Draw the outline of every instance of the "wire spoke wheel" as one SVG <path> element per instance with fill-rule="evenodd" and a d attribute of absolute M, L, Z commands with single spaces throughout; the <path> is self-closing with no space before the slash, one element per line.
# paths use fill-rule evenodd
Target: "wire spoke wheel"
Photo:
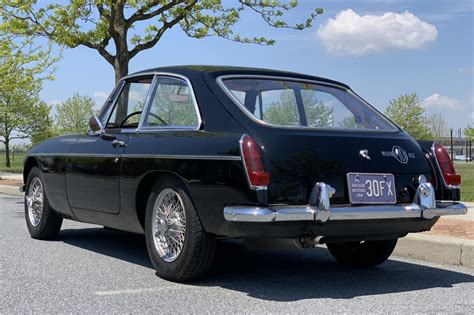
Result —
<path fill-rule="evenodd" d="M 44 199 L 44 195 L 43 186 L 41 181 L 38 177 L 34 177 L 31 181 L 28 191 L 27 195 L 25 196 L 28 212 L 28 217 L 31 225 L 35 227 L 39 225 L 40 223 L 43 212 Z"/>
<path fill-rule="evenodd" d="M 186 222 L 185 211 L 183 201 L 177 192 L 170 188 L 165 188 L 159 194 L 154 204 L 152 216 L 153 221 L 152 230 L 155 247 L 161 259 L 167 262 L 172 262 L 176 260 L 181 253 L 185 242 Z"/>

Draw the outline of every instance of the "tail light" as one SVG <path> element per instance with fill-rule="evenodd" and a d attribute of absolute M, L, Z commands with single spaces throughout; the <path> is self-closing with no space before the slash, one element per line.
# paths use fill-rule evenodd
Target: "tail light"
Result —
<path fill-rule="evenodd" d="M 249 136 L 244 134 L 240 141 L 240 145 L 243 162 L 249 184 L 251 189 L 266 189 L 266 188 L 270 182 L 270 177 L 268 173 L 264 171 L 263 163 L 261 157 L 260 150 L 258 146 L 254 140 Z"/>
<path fill-rule="evenodd" d="M 436 159 L 437 163 L 439 167 L 444 180 L 445 184 L 449 186 L 458 186 L 461 182 L 461 176 L 457 175 L 448 153 L 444 147 L 437 143 L 433 144 L 433 149 Z"/>

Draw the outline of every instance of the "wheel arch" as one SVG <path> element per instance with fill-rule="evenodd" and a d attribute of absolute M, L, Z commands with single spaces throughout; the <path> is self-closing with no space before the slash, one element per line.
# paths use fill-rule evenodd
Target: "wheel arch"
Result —
<path fill-rule="evenodd" d="M 35 157 L 29 156 L 27 158 L 24 163 L 23 177 L 23 181 L 26 185 L 28 178 L 29 174 L 32 168 L 36 166 L 37 167 L 39 166 L 38 162 Z"/>
<path fill-rule="evenodd" d="M 195 207 L 196 207 L 194 200 L 189 188 L 184 178 L 173 172 L 167 171 L 151 171 L 144 175 L 138 184 L 135 196 L 135 210 L 140 224 L 143 229 L 145 229 L 145 220 L 146 206 L 148 199 L 150 193 L 154 183 L 161 178 L 168 176 L 173 177 L 179 180 L 184 186 L 189 196 Z M 197 212 L 199 218 L 199 210 L 196 208 Z"/>

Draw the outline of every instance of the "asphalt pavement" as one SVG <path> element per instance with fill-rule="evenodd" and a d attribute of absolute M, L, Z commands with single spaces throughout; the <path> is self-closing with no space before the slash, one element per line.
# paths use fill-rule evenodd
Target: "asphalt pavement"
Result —
<path fill-rule="evenodd" d="M 29 237 L 24 220 L 23 203 L 20 197 L 0 194 L 0 314 L 21 313 L 190 313 L 396 313 L 414 312 L 419 313 L 474 313 L 474 268 L 447 266 L 409 259 L 394 258 L 374 269 L 354 269 L 338 265 L 323 247 L 305 251 L 248 251 L 243 245 L 220 243 L 211 272 L 205 279 L 187 284 L 177 284 L 160 279 L 155 274 L 148 257 L 143 236 L 103 229 L 99 226 L 66 221 L 57 239 L 49 241 L 38 241 Z"/>

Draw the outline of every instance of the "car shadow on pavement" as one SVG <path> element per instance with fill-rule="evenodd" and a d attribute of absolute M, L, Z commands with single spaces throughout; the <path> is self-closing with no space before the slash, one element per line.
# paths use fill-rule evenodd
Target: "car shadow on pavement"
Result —
<path fill-rule="evenodd" d="M 70 229 L 62 229 L 57 237 L 52 241 L 60 241 L 70 245 L 122 260 L 131 263 L 147 267 L 152 269 L 153 267 L 149 258 L 145 243 L 145 239 L 143 235 L 135 234 L 107 228 L 98 227 L 96 228 Z"/>
<path fill-rule="evenodd" d="M 216 287 L 242 292 L 253 298 L 275 301 L 294 301 L 318 298 L 348 299 L 362 296 L 413 291 L 434 288 L 449 288 L 457 284 L 474 282 L 474 275 L 412 263 L 390 260 L 377 267 L 369 269 L 362 269 L 346 267 L 336 263 L 325 248 L 317 248 L 309 250 L 251 250 L 239 243 L 218 242 L 215 258 L 210 272 L 203 279 L 185 284 L 189 286 Z M 144 266 L 152 269 L 143 236 L 124 232 L 99 228 L 62 230 L 57 240 L 68 244 L 123 260 L 127 262 Z M 153 270 L 149 270 L 152 277 Z"/>

